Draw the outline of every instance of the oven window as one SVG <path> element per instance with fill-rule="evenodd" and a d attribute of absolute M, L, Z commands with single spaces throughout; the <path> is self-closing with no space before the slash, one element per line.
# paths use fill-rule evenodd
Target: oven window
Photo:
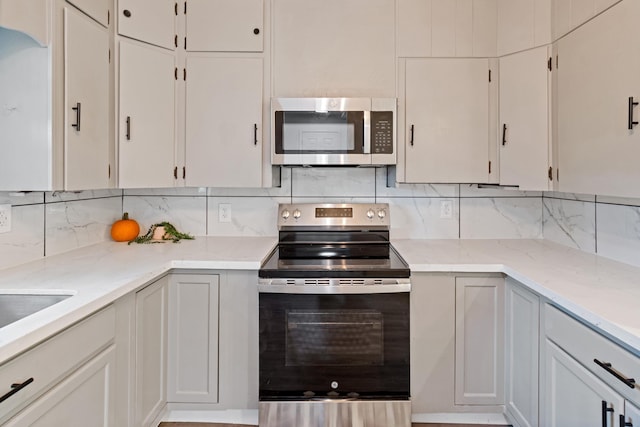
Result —
<path fill-rule="evenodd" d="M 383 366 L 384 360 L 383 313 L 371 310 L 353 310 L 291 310 L 287 312 L 286 347 L 285 366 Z"/>
<path fill-rule="evenodd" d="M 276 111 L 275 137 L 276 153 L 281 154 L 334 154 L 363 153 L 363 125 L 364 115 L 362 111 L 347 112 L 349 111 L 331 112 L 297 111 Z"/>

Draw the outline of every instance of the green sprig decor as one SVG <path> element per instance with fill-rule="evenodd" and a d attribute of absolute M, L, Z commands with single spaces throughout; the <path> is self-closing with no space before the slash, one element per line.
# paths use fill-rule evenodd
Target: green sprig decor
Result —
<path fill-rule="evenodd" d="M 161 243 L 167 241 L 171 241 L 178 244 L 181 239 L 192 240 L 195 238 L 187 233 L 183 233 L 178 231 L 175 226 L 168 222 L 161 222 L 152 225 L 150 227 L 145 235 L 136 237 L 136 238 L 128 242 L 128 244 L 135 243 L 143 244 L 152 243 Z M 160 239 L 153 239 L 154 231 L 159 227 L 164 227 L 165 232 Z"/>

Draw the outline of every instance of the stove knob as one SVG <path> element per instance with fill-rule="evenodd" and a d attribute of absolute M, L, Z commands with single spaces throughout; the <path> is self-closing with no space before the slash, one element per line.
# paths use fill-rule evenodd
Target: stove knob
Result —
<path fill-rule="evenodd" d="M 293 212 L 293 216 L 295 220 L 296 219 L 300 218 L 301 214 L 301 211 L 297 209 Z"/>
<path fill-rule="evenodd" d="M 372 219 L 374 217 L 375 213 L 373 210 L 374 209 L 369 209 L 366 214 L 369 219 Z"/>
<path fill-rule="evenodd" d="M 382 209 L 378 211 L 378 216 L 380 219 L 384 219 L 386 216 L 386 210 L 384 209 Z"/>

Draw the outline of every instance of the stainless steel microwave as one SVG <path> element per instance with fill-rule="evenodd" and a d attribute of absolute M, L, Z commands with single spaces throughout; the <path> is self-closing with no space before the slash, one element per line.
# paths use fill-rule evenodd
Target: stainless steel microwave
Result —
<path fill-rule="evenodd" d="M 273 98 L 271 104 L 271 118 L 272 164 L 277 165 L 396 165 L 396 110 L 397 100 L 393 98 Z"/>

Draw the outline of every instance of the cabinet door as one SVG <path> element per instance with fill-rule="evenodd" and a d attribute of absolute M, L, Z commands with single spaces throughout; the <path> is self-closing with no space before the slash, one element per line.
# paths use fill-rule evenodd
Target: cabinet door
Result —
<path fill-rule="evenodd" d="M 186 15 L 186 47 L 188 51 L 240 51 L 259 52 L 263 50 L 263 0 L 189 0 Z"/>
<path fill-rule="evenodd" d="M 501 125 L 500 162 L 500 185 L 517 185 L 522 190 L 548 190 L 550 183 L 548 176 L 549 160 L 549 112 L 548 107 L 549 75 L 547 46 L 500 58 L 500 121 Z"/>
<path fill-rule="evenodd" d="M 631 427 L 640 425 L 640 408 L 632 404 L 628 400 L 625 403 L 625 409 L 624 422 L 632 423 L 626 427 Z M 625 427 L 624 423 L 621 422 L 619 427 Z"/>
<path fill-rule="evenodd" d="M 624 399 L 596 377 L 569 355 L 547 338 L 545 344 L 544 390 L 541 394 L 544 404 L 541 414 L 542 418 L 540 425 L 551 427 L 575 426 L 588 427 L 616 426 L 620 415 L 624 409 Z"/>
<path fill-rule="evenodd" d="M 637 42 L 637 31 L 640 14 L 640 1 L 624 0 L 558 41 L 558 125 L 559 191 L 627 197 L 640 197 L 640 186 L 629 184 L 640 181 L 640 169 L 637 164 L 640 157 L 640 134 L 637 124 L 632 131 L 628 129 L 629 113 L 629 96 L 640 101 L 640 46 Z M 633 121 L 640 121 L 640 109 L 636 105 L 633 109 Z"/>
<path fill-rule="evenodd" d="M 162 408 L 165 402 L 166 372 L 167 365 L 166 358 L 167 346 L 166 342 L 167 332 L 167 306 L 168 280 L 166 277 L 153 283 L 137 293 L 136 298 L 136 338 L 135 361 L 135 426 L 149 426 Z"/>
<path fill-rule="evenodd" d="M 412 289 L 410 295 L 410 364 L 412 413 L 416 414 L 427 413 L 442 413 L 455 411 L 453 397 L 454 393 L 455 315 L 455 280 L 452 276 L 421 273 L 412 274 Z"/>
<path fill-rule="evenodd" d="M 504 403 L 504 279 L 496 278 L 456 277 L 456 302 L 455 315 L 456 319 L 455 342 L 455 405 L 500 405 Z"/>
<path fill-rule="evenodd" d="M 115 420 L 115 408 L 114 403 L 116 390 L 115 385 L 115 346 L 112 345 L 71 374 L 13 418 L 3 425 L 7 427 L 16 427 L 27 426 L 36 427 L 50 427 L 55 426 L 76 427 L 91 426 L 116 427 Z"/>
<path fill-rule="evenodd" d="M 187 58 L 186 103 L 186 186 L 242 187 L 257 187 L 261 186 L 262 168 L 262 129 L 263 63 L 261 58 L 235 57 L 231 58 L 191 56 Z"/>
<path fill-rule="evenodd" d="M 506 278 L 506 358 L 505 363 L 506 385 L 506 409 L 508 414 L 516 420 L 518 427 L 531 427 L 538 426 L 538 378 L 539 342 L 539 300 L 538 296 L 526 290 L 511 279 Z"/>
<path fill-rule="evenodd" d="M 110 20 L 110 0 L 67 0 L 67 2 L 72 4 L 95 20 L 101 24 L 106 27 L 109 26 Z"/>
<path fill-rule="evenodd" d="M 119 118 L 119 188 L 130 188 L 173 187 L 175 182 L 175 61 L 173 52 L 136 42 L 121 40 L 120 45 Z"/>
<path fill-rule="evenodd" d="M 167 396 L 168 402 L 203 403 L 216 403 L 218 399 L 218 325 L 219 275 L 175 274 L 170 277 L 169 294 L 168 365 Z"/>
<path fill-rule="evenodd" d="M 406 139 L 405 158 L 406 165 L 405 170 L 406 182 L 421 183 L 472 182 L 480 183 L 488 181 L 489 141 L 489 64 L 487 59 L 434 59 L 407 59 L 404 94 L 406 111 L 405 120 L 405 135 Z"/>
<path fill-rule="evenodd" d="M 64 122 L 65 148 L 64 152 L 65 162 L 65 190 L 96 189 L 111 187 L 110 173 L 109 102 L 109 35 L 107 30 L 71 6 L 64 6 L 64 23 L 65 117 Z"/>
<path fill-rule="evenodd" d="M 151 44 L 169 49 L 175 49 L 176 26 L 175 20 L 177 4 L 172 0 L 118 0 L 118 34 Z"/>

